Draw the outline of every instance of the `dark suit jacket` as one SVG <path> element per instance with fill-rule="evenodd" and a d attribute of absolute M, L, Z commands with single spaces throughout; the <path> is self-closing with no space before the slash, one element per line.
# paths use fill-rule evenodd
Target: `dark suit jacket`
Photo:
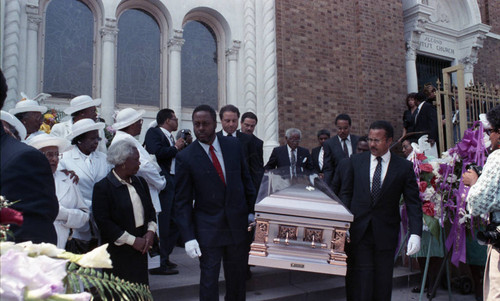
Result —
<path fill-rule="evenodd" d="M 438 139 L 438 133 L 437 114 L 436 110 L 432 104 L 425 102 L 422 106 L 418 113 L 414 127 L 414 132 L 420 132 L 422 131 L 427 133 L 429 139 L 434 139 L 437 143 Z"/>
<path fill-rule="evenodd" d="M 265 166 L 265 170 L 268 170 L 283 167 L 289 166 L 291 165 L 287 147 L 287 145 L 276 147 L 273 150 L 268 162 Z M 305 148 L 299 146 L 297 149 L 297 156 L 296 171 L 298 175 L 302 172 L 311 171 L 313 170 L 310 154 L 309 151 Z"/>
<path fill-rule="evenodd" d="M 136 228 L 133 208 L 127 185 L 120 183 L 111 170 L 107 176 L 94 185 L 92 204 L 92 209 L 94 217 L 100 231 L 103 243 L 108 243 L 112 244 L 126 231 L 131 234 L 135 235 Z M 143 178 L 134 176 L 131 183 L 140 197 L 144 211 L 144 225 L 147 229 L 147 224 L 151 221 L 156 221 L 156 213 L 153 206 L 147 183 Z"/>
<path fill-rule="evenodd" d="M 22 226 L 11 225 L 11 229 L 14 235 L 15 242 L 32 241 L 35 243 L 39 243 L 43 242 L 57 244 L 57 235 L 53 223 L 58 214 L 59 204 L 55 192 L 55 186 L 52 172 L 47 159 L 41 152 L 15 139 L 4 132 L 3 126 L 0 126 L 0 137 L 1 141 L 0 148 L 1 159 L 0 186 L 0 194 L 8 200 L 12 202 L 20 200 L 9 207 L 23 213 L 24 222 Z"/>
<path fill-rule="evenodd" d="M 247 239 L 248 214 L 254 210 L 255 192 L 245 161 L 240 143 L 236 139 L 225 137 L 217 137 L 222 151 L 226 174 L 226 186 L 221 180 L 212 162 L 198 140 L 196 140 L 176 156 L 176 181 L 175 210 L 178 224 L 182 237 L 185 242 L 196 238 L 200 246 L 211 247 L 242 243 Z"/>
<path fill-rule="evenodd" d="M 347 168 L 346 182 L 342 186 L 340 198 L 346 203 L 346 207 L 354 214 L 354 220 L 350 227 L 351 243 L 357 245 L 371 223 L 375 243 L 379 249 L 395 249 L 398 241 L 399 225 L 400 221 L 399 202 L 402 194 L 406 204 L 409 221 L 409 233 L 421 236 L 422 226 L 422 210 L 416 178 L 411 162 L 392 154 L 382 188 L 380 198 L 372 204 L 370 193 L 370 152 L 352 155 Z"/>
<path fill-rule="evenodd" d="M 331 138 L 325 141 L 323 145 L 324 149 L 324 165 L 323 169 L 324 175 L 324 180 L 331 188 L 333 180 L 335 171 L 340 161 L 346 157 L 345 153 L 344 153 L 342 144 L 340 143 L 338 135 L 336 135 Z M 350 134 L 353 155 L 356 151 L 359 136 Z"/>
<path fill-rule="evenodd" d="M 151 154 L 153 154 L 156 156 L 157 162 L 160 166 L 162 170 L 162 175 L 169 175 L 171 166 L 172 159 L 177 155 L 178 151 L 176 147 L 170 143 L 169 139 L 165 135 L 162 130 L 158 126 L 153 128 L 149 128 L 145 136 L 145 140 L 144 141 L 146 150 Z"/>
<path fill-rule="evenodd" d="M 321 145 L 317 147 L 313 148 L 311 152 L 311 157 L 313 168 L 316 173 L 323 173 L 324 168 L 324 164 L 323 164 L 323 168 L 320 168 L 319 165 L 319 154 L 321 149 Z M 323 156 L 324 158 L 324 153 Z M 324 163 L 324 159 L 323 162 Z"/>
<path fill-rule="evenodd" d="M 252 176 L 254 184 L 255 187 L 257 192 L 258 192 L 259 187 L 263 177 L 264 171 L 263 150 L 263 141 L 254 135 L 253 134 L 251 135 L 252 139 L 253 140 L 251 140 L 256 150 L 255 157 L 256 155 L 256 162 L 258 162 L 254 165 L 258 167 L 255 171 L 251 169 L 255 167 L 250 166 L 250 173 L 255 175 L 255 179 L 253 178 L 254 176 Z"/>
<path fill-rule="evenodd" d="M 253 137 L 257 138 L 244 133 L 243 134 L 240 130 L 236 131 L 236 136 L 241 143 L 246 164 L 247 164 L 251 179 L 255 189 L 256 188 L 259 187 L 261 182 L 264 171 L 263 166 L 263 160 L 262 147 L 260 155 L 257 146 Z M 218 138 L 223 137 L 222 130 L 217 133 Z"/>

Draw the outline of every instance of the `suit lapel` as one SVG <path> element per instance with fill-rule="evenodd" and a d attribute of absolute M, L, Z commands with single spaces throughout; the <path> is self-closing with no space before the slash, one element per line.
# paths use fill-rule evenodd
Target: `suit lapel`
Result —
<path fill-rule="evenodd" d="M 369 153 L 366 154 L 368 155 L 363 155 L 360 159 L 361 166 L 360 167 L 360 172 L 362 183 L 362 187 L 366 190 L 365 194 L 369 196 L 371 195 L 370 182 L 370 157 L 371 157 Z"/>
<path fill-rule="evenodd" d="M 391 185 L 394 180 L 398 175 L 398 170 L 396 162 L 393 154 L 391 154 L 391 158 L 389 162 L 389 164 L 382 186 L 380 194 L 381 195 L 380 200 L 384 194 Z"/>
<path fill-rule="evenodd" d="M 208 177 L 218 185 L 224 185 L 218 174 L 216 169 L 212 162 L 198 140 L 196 140 L 197 144 L 198 144 L 196 148 L 195 147 L 196 152 L 195 156 L 199 164 L 199 170 L 202 170 L 206 171 L 209 176 Z M 220 144 L 220 140 L 219 138 L 219 142 Z"/>
<path fill-rule="evenodd" d="M 73 146 L 75 147 L 71 150 L 71 155 L 73 159 L 73 161 L 78 168 L 79 169 L 90 178 L 93 179 L 93 176 L 91 172 L 86 164 L 82 159 L 77 148 L 77 146 Z"/>

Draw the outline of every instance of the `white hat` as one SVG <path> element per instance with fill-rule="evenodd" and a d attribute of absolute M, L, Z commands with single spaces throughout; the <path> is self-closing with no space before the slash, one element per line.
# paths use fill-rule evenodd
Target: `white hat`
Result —
<path fill-rule="evenodd" d="M 21 139 L 21 141 L 24 141 L 26 137 L 27 133 L 27 131 L 24 125 L 13 115 L 5 111 L 1 110 L 1 114 L 0 119 L 8 123 L 16 129 Z"/>
<path fill-rule="evenodd" d="M 125 108 L 118 113 L 115 119 L 115 123 L 112 126 L 114 129 L 119 130 L 127 127 L 131 125 L 141 119 L 145 112 L 145 110 L 137 110 L 130 108 Z"/>
<path fill-rule="evenodd" d="M 45 147 L 54 146 L 58 147 L 59 154 L 60 153 L 61 153 L 68 149 L 70 145 L 70 141 L 64 138 L 55 136 L 52 136 L 45 133 L 44 133 L 37 135 L 29 141 L 29 145 L 37 149 L 40 149 Z"/>
<path fill-rule="evenodd" d="M 488 130 L 491 129 L 492 129 L 492 127 L 488 120 L 487 119 L 487 115 L 483 113 L 481 114 L 479 114 L 479 118 L 482 124 L 483 124 L 483 128 Z"/>
<path fill-rule="evenodd" d="M 43 106 L 40 106 L 37 101 L 30 99 L 29 99 L 25 97 L 20 101 L 16 103 L 15 108 L 9 110 L 9 114 L 15 115 L 19 113 L 30 112 L 39 112 L 43 115 L 47 111 L 47 107 Z"/>
<path fill-rule="evenodd" d="M 64 110 L 64 114 L 70 115 L 76 112 L 86 109 L 86 108 L 95 107 L 99 106 L 101 103 L 101 99 L 92 99 L 90 96 L 86 95 L 81 95 L 72 99 L 70 103 L 70 106 Z"/>
<path fill-rule="evenodd" d="M 102 130 L 105 126 L 105 124 L 101 122 L 94 122 L 92 119 L 86 118 L 79 120 L 72 125 L 72 130 L 70 134 L 68 135 L 67 139 L 71 141 L 73 139 L 87 132 L 95 130 Z"/>

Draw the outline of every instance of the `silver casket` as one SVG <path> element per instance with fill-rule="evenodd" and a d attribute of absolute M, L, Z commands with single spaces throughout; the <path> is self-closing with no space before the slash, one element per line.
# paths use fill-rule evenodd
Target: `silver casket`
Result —
<path fill-rule="evenodd" d="M 353 219 L 353 215 L 344 206 L 340 200 L 316 174 L 310 175 L 302 174 L 295 178 L 290 179 L 288 167 L 286 170 L 274 170 L 265 174 L 261 186 L 255 207 L 255 234 L 249 256 L 249 264 L 253 265 L 320 273 L 346 275 L 346 254 L 344 250 L 345 243 L 348 238 L 348 230 Z"/>

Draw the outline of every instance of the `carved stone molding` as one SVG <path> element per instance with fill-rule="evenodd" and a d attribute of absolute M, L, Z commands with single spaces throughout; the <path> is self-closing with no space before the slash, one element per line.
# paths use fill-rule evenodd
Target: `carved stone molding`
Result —
<path fill-rule="evenodd" d="M 255 113 L 257 110 L 257 101 L 256 58 L 256 21 L 255 0 L 245 0 L 244 5 L 244 94 L 245 105 L 248 110 Z"/>
<path fill-rule="evenodd" d="M 4 109 L 9 109 L 14 107 L 18 96 L 19 56 L 20 51 L 19 51 L 21 15 L 21 5 L 19 1 L 5 1 L 5 11 L 3 43 L 3 63 L 2 70 L 6 79 L 9 89 Z"/>
<path fill-rule="evenodd" d="M 418 46 L 418 42 L 412 41 L 406 41 L 406 59 L 407 61 L 412 60 L 416 60 L 416 50 Z"/>
<path fill-rule="evenodd" d="M 28 24 L 28 29 L 38 31 L 39 25 L 42 21 L 42 17 L 39 14 L 39 10 L 38 6 L 32 4 L 28 4 L 26 5 L 26 9 Z"/>
<path fill-rule="evenodd" d="M 167 45 L 170 51 L 178 51 L 180 52 L 185 41 L 183 38 L 183 30 L 174 30 L 174 34 L 172 38 L 170 39 L 169 40 Z"/>
<path fill-rule="evenodd" d="M 225 53 L 228 60 L 232 61 L 236 61 L 238 58 L 239 48 L 240 50 L 241 45 L 241 41 L 235 40 L 233 41 L 233 45 L 231 48 L 227 49 Z"/>
<path fill-rule="evenodd" d="M 111 19 L 107 18 L 104 26 L 100 29 L 100 33 L 103 40 L 103 41 L 107 42 L 111 42 L 115 43 L 119 29 L 117 27 L 117 23 L 116 19 Z"/>

